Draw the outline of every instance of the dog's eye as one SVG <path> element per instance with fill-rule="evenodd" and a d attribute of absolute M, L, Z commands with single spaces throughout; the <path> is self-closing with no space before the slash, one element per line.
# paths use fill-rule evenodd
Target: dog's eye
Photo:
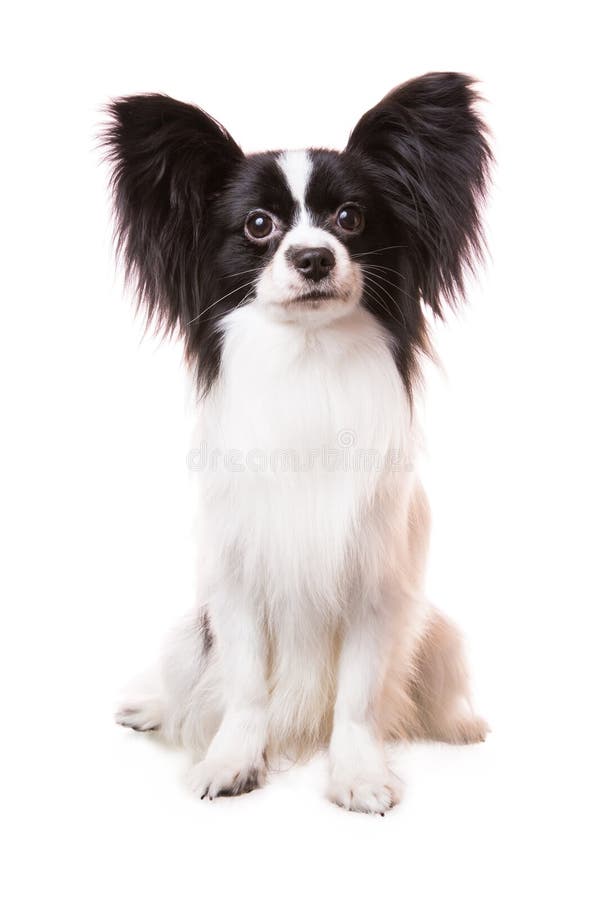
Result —
<path fill-rule="evenodd" d="M 336 224 L 344 231 L 348 233 L 357 233 L 362 230 L 364 223 L 364 216 L 360 208 L 354 204 L 346 204 L 338 210 L 336 218 Z"/>
<path fill-rule="evenodd" d="M 246 219 L 245 228 L 246 234 L 253 240 L 263 240 L 269 237 L 273 233 L 275 226 L 273 219 L 270 215 L 263 211 L 258 210 L 250 213 Z"/>

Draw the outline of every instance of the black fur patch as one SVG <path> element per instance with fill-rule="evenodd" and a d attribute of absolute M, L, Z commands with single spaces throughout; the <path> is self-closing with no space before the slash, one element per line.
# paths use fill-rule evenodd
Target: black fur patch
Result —
<path fill-rule="evenodd" d="M 207 654 L 211 651 L 214 643 L 214 637 L 211 626 L 209 614 L 207 609 L 203 609 L 200 615 L 200 621 L 199 625 L 201 634 L 204 653 Z"/>

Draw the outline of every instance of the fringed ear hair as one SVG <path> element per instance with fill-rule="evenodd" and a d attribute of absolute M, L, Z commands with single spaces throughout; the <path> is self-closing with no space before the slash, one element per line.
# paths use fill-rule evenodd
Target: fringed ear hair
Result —
<path fill-rule="evenodd" d="M 444 300 L 452 304 L 464 292 L 464 271 L 472 267 L 481 255 L 483 242 L 480 209 L 485 194 L 492 155 L 487 140 L 487 129 L 475 111 L 476 95 L 471 77 L 456 73 L 431 73 L 397 87 L 362 117 L 352 132 L 346 150 L 368 161 L 382 198 L 399 226 L 406 245 L 403 260 L 410 273 L 409 282 L 416 294 L 440 316 Z"/>
<path fill-rule="evenodd" d="M 193 320 L 202 310 L 204 302 L 200 270 L 207 253 L 207 222 L 210 204 L 243 156 L 241 149 L 222 126 L 202 110 L 158 94 L 128 96 L 111 102 L 108 108 L 110 120 L 102 138 L 111 164 L 118 247 L 128 276 L 134 282 L 139 304 L 145 308 L 149 320 L 168 332 Z M 185 333 L 189 351 L 190 333 Z"/>

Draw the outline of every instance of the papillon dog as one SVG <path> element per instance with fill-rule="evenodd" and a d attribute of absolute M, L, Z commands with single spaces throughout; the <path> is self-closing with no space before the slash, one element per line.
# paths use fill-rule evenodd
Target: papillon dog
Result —
<path fill-rule="evenodd" d="M 460 637 L 452 623 L 426 603 L 423 587 L 429 528 L 429 508 L 418 475 L 419 434 L 415 409 L 421 361 L 431 352 L 427 322 L 464 296 L 465 275 L 483 255 L 481 210 L 492 156 L 471 77 L 455 73 L 431 73 L 396 87 L 358 121 L 343 152 L 315 149 L 245 154 L 223 126 L 202 110 L 156 93 L 112 101 L 104 138 L 111 166 L 118 250 L 148 321 L 181 336 L 196 388 L 198 432 L 193 464 L 198 484 L 198 607 L 174 634 L 156 674 L 118 710 L 117 722 L 140 731 L 154 731 L 194 752 L 189 783 L 200 798 L 236 795 L 262 786 L 275 759 L 305 757 L 318 748 L 328 747 L 330 799 L 346 809 L 383 814 L 400 800 L 400 781 L 388 766 L 386 741 L 422 739 L 465 744 L 485 739 L 486 723 L 472 712 Z"/>

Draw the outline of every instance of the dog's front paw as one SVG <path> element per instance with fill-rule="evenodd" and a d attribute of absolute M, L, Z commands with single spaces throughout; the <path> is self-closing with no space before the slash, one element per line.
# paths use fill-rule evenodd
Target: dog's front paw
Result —
<path fill-rule="evenodd" d="M 263 786 L 266 779 L 266 766 L 263 759 L 250 761 L 244 760 L 229 760 L 217 758 L 213 759 L 208 758 L 193 766 L 188 775 L 188 785 L 194 793 L 202 799 L 207 798 L 211 800 L 220 796 L 234 796 L 247 793 Z"/>
<path fill-rule="evenodd" d="M 377 813 L 383 815 L 400 801 L 402 792 L 400 781 L 386 766 L 376 771 L 368 772 L 337 771 L 332 774 L 329 785 L 328 794 L 329 799 L 336 804 L 349 810 L 367 813 Z"/>

